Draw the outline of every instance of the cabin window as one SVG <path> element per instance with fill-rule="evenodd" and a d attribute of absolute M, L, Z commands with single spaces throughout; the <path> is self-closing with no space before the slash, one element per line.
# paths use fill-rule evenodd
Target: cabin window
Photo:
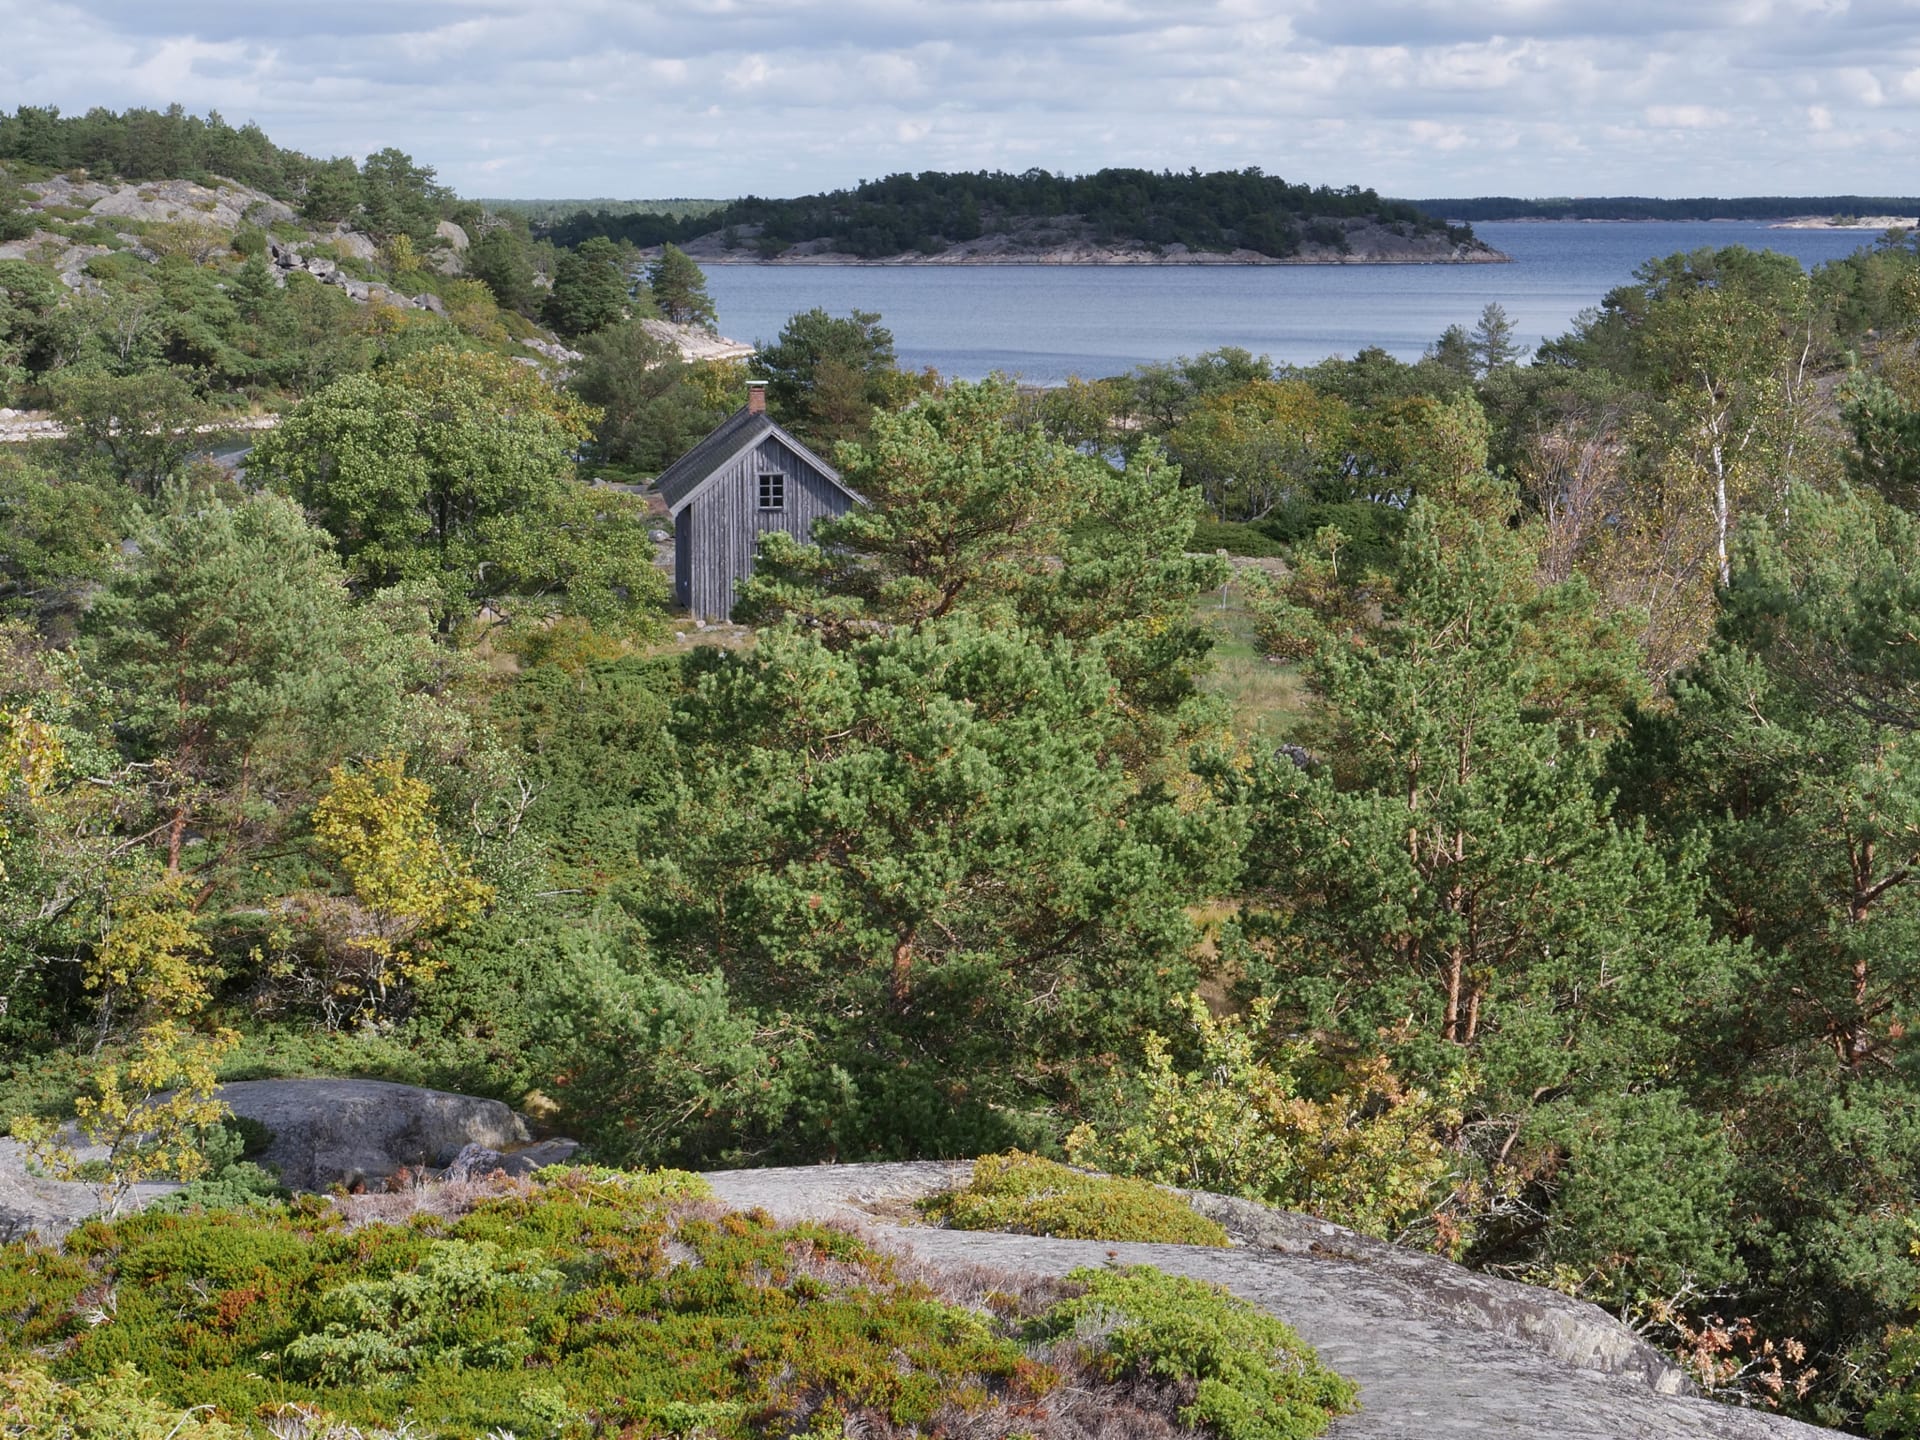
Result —
<path fill-rule="evenodd" d="M 761 472 L 758 477 L 758 505 L 761 510 L 780 510 L 785 508 L 785 475 L 779 472 Z"/>

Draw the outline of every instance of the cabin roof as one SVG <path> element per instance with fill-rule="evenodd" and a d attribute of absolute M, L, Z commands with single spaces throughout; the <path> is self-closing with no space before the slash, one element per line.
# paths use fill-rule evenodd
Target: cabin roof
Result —
<path fill-rule="evenodd" d="M 742 407 L 721 423 L 718 427 L 659 475 L 655 483 L 670 512 L 677 513 L 713 479 L 746 452 L 770 436 L 804 460 L 858 504 L 864 499 L 844 483 L 836 471 L 764 413 Z"/>

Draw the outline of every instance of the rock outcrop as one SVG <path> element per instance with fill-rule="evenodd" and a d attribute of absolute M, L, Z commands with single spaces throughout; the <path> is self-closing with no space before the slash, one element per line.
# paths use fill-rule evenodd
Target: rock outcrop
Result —
<path fill-rule="evenodd" d="M 244 221 L 264 226 L 294 219 L 294 212 L 285 204 L 249 187 L 225 180 L 211 187 L 184 180 L 161 180 L 113 185 L 58 176 L 46 181 L 28 183 L 21 187 L 33 196 L 32 208 L 84 206 L 92 216 L 108 220 L 116 218 L 153 222 L 202 222 L 230 232 Z"/>
<path fill-rule="evenodd" d="M 19 1241 L 35 1235 L 47 1240 L 58 1239 L 101 1208 L 99 1193 L 92 1184 L 52 1180 L 37 1172 L 29 1162 L 25 1147 L 11 1138 L 0 1138 L 0 1243 Z M 125 1202 L 125 1209 L 139 1209 L 156 1198 L 181 1188 L 175 1183 L 155 1182 L 137 1185 Z M 105 1147 L 73 1147 L 78 1160 L 105 1159 Z"/>
<path fill-rule="evenodd" d="M 1213 1197 L 1199 1201 L 1239 1242 L 1232 1249 L 1066 1240 L 934 1229 L 912 1223 L 912 1200 L 965 1179 L 965 1165 L 923 1163 L 723 1172 L 707 1176 L 720 1200 L 733 1206 L 761 1208 L 780 1218 L 861 1222 L 882 1241 L 932 1264 L 977 1264 L 1056 1275 L 1078 1267 L 1141 1263 L 1220 1284 L 1291 1324 L 1332 1366 L 1360 1383 L 1362 1410 L 1331 1425 L 1326 1440 L 1776 1440 L 1813 1440 L 1833 1432 L 1675 1392 L 1683 1383 L 1671 1365 L 1603 1311 L 1549 1292 L 1481 1277 L 1435 1257 L 1397 1251 L 1320 1221 Z"/>
<path fill-rule="evenodd" d="M 526 1123 L 502 1102 L 389 1082 L 369 1080 L 311 1079 L 238 1082 L 220 1087 L 216 1093 L 236 1115 L 256 1121 L 273 1133 L 272 1144 L 257 1158 L 290 1189 L 323 1191 L 333 1186 L 380 1188 L 400 1170 L 444 1169 L 470 1144 L 506 1153 L 532 1143 Z"/>

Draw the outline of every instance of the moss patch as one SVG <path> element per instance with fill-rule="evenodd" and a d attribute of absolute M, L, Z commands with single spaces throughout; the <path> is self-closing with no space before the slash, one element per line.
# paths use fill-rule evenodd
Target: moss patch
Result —
<path fill-rule="evenodd" d="M 920 1205 L 926 1217 L 958 1229 L 993 1230 L 1068 1238 L 1226 1246 L 1230 1238 L 1218 1224 L 1197 1214 L 1178 1197 L 1143 1181 L 1095 1176 L 1019 1151 L 978 1159 L 970 1185 L 931 1197 Z"/>
<path fill-rule="evenodd" d="M 1335 1416 L 1357 1409 L 1358 1391 L 1353 1382 L 1328 1369 L 1290 1327 L 1214 1285 L 1142 1266 L 1115 1270 L 1078 1270 L 1067 1278 L 1085 1287 L 1084 1294 L 1055 1306 L 1028 1330 L 1034 1338 L 1065 1340 L 1085 1346 L 1089 1366 L 1107 1379 L 1173 1385 L 1192 1397 L 1178 1411 L 1182 1423 L 1229 1440 L 1307 1440 L 1320 1434 Z"/>

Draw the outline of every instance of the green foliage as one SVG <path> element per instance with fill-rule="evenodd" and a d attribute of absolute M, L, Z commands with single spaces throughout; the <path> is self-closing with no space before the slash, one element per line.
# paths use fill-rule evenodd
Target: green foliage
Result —
<path fill-rule="evenodd" d="M 259 494 L 234 505 L 181 493 L 140 535 L 138 553 L 118 567 L 86 618 L 91 665 L 117 709 L 118 722 L 135 757 L 156 766 L 170 868 L 179 869 L 190 831 L 203 822 L 236 828 L 247 822 L 249 797 L 265 779 L 280 783 L 317 778 L 311 768 L 345 738 L 337 727 L 365 701 L 378 677 L 352 664 L 362 631 L 349 608 L 344 576 L 325 541 L 287 500 Z"/>
<path fill-rule="evenodd" d="M 933 1221 L 963 1230 L 991 1230 L 1066 1238 L 1225 1246 L 1230 1240 L 1220 1225 L 1197 1214 L 1180 1197 L 1141 1181 L 1091 1175 L 1017 1150 L 976 1160 L 969 1184 L 921 1201 L 921 1212 Z"/>
<path fill-rule="evenodd" d="M 587 435 L 592 414 L 570 397 L 555 393 L 531 370 L 499 358 L 437 347 L 374 373 L 341 380 L 297 408 L 252 452 L 248 473 L 283 486 L 307 506 L 337 542 L 354 578 L 371 587 L 406 582 L 429 588 L 443 633 L 480 604 L 517 596 L 536 605 L 558 591 L 566 609 L 601 623 L 644 627 L 663 593 L 641 509 L 621 496 L 593 492 L 572 477 L 571 453 Z"/>
<path fill-rule="evenodd" d="M 1363 215 L 1413 228 L 1414 232 L 1471 239 L 1471 230 L 1455 231 L 1403 201 L 1383 200 L 1371 190 L 1290 184 L 1255 168 L 1210 173 L 1107 169 L 1085 176 L 1054 175 L 1046 171 L 896 174 L 846 190 L 782 200 L 747 197 L 710 212 L 575 215 L 556 226 L 555 237 L 572 244 L 589 235 L 614 235 L 646 247 L 736 227 L 755 226 L 773 254 L 796 242 L 827 237 L 839 249 L 872 259 L 1013 230 L 1021 220 L 1075 217 L 1087 221 L 1102 241 L 1132 241 L 1218 251 L 1243 247 L 1280 258 L 1296 253 L 1305 221 Z"/>
<path fill-rule="evenodd" d="M 714 304 L 707 290 L 704 272 L 699 264 L 673 244 L 666 244 L 656 259 L 647 266 L 646 278 L 656 310 L 662 318 L 672 323 L 713 329 L 716 318 Z"/>
<path fill-rule="evenodd" d="M 632 295 L 628 261 L 622 250 L 611 241 L 597 236 L 562 254 L 544 309 L 545 320 L 563 336 L 578 337 L 616 323 L 627 316 Z"/>
<path fill-rule="evenodd" d="M 703 383 L 714 367 L 686 364 L 672 347 L 653 337 L 639 320 L 624 320 L 592 332 L 578 342 L 585 358 L 571 381 L 576 392 L 602 414 L 595 430 L 596 453 L 609 460 L 653 473 L 665 469 L 720 423 L 736 405 L 735 396 L 714 393 L 721 388 Z M 737 384 L 724 387 L 737 393 Z"/>
<path fill-rule="evenodd" d="M 431 1242 L 415 1268 L 382 1279 L 350 1280 L 323 1291 L 312 1301 L 308 1329 L 286 1342 L 282 1352 L 296 1376 L 327 1388 L 397 1385 L 405 1377 L 428 1366 L 444 1371 L 521 1369 L 533 1348 L 533 1339 L 511 1321 L 515 1300 L 534 1299 L 558 1286 L 563 1274 L 534 1252 L 505 1252 L 493 1241 L 442 1240 Z M 477 1341 L 466 1338 L 479 1311 L 504 1310 L 506 1315 L 489 1316 L 491 1335 Z"/>
<path fill-rule="evenodd" d="M 1248 1020 L 1215 1020 L 1196 994 L 1179 1004 L 1197 1041 L 1193 1069 L 1179 1070 L 1167 1041 L 1149 1032 L 1139 1075 L 1126 1078 L 1098 1119 L 1075 1128 L 1065 1143 L 1071 1159 L 1163 1184 L 1230 1194 L 1320 1216 L 1361 1232 L 1392 1239 L 1427 1220 L 1451 1189 L 1453 1164 L 1443 1139 L 1459 1125 L 1464 1076 L 1454 1081 L 1440 1100 L 1403 1084 L 1379 1057 L 1336 1066 L 1305 1041 L 1274 1048 L 1266 1039 L 1274 1002 L 1257 1001 Z"/>
<path fill-rule="evenodd" d="M 1252 528 L 1289 554 L 1312 546 L 1322 531 L 1330 527 L 1338 532 L 1337 562 L 1343 575 L 1356 581 L 1368 573 L 1391 575 L 1397 567 L 1401 536 L 1408 515 L 1400 507 L 1357 501 L 1341 503 L 1319 503 L 1284 507 Z"/>
<path fill-rule="evenodd" d="M 1126 1040 L 1172 986 L 1184 988 L 1192 929 L 1182 907 L 1212 884 L 1232 831 L 1232 817 L 1130 782 L 1118 756 L 1128 732 L 1104 665 L 1070 646 L 954 618 L 865 640 L 837 653 L 792 628 L 763 632 L 753 652 L 704 656 L 674 722 L 682 759 L 680 783 L 641 836 L 651 878 L 637 899 L 658 952 L 686 974 L 719 972 L 772 1035 L 815 1036 L 808 1098 L 813 1134 L 854 1153 L 976 1152 L 1025 1138 L 1002 1127 L 1048 1093 L 1060 1095 L 1085 1058 Z"/>
<path fill-rule="evenodd" d="M 529 241 L 520 224 L 489 218 L 472 238 L 465 256 L 466 273 L 486 284 L 501 307 L 525 314 L 531 313 L 535 302 L 534 271 Z"/>
<path fill-rule="evenodd" d="M 150 1383 L 131 1366 L 122 1367 L 105 1376 L 72 1383 L 59 1383 L 30 1360 L 0 1368 L 0 1434 L 11 1440 L 241 1440 L 244 1431 L 206 1413 L 208 1406 L 165 1403 L 150 1393 Z"/>
<path fill-rule="evenodd" d="M 869 444 L 842 449 L 843 473 L 868 503 L 816 528 L 816 548 L 769 536 L 736 604 L 736 616 L 760 623 L 793 614 L 838 647 L 888 626 L 924 624 L 961 613 L 994 628 L 1017 624 L 1067 640 L 1106 663 L 1135 722 L 1134 759 L 1156 756 L 1194 720 L 1195 682 L 1211 642 L 1191 617 L 1197 595 L 1224 581 L 1224 568 L 1214 559 L 1188 555 L 1197 507 L 1157 448 L 1143 445 L 1122 471 L 1080 454 L 1040 429 L 1014 424 L 1016 399 L 1009 383 L 995 379 L 976 385 L 956 383 L 902 413 L 877 415 Z"/>
<path fill-rule="evenodd" d="M 1281 557 L 1288 552 L 1284 543 L 1271 537 L 1262 526 L 1248 523 L 1202 520 L 1195 523 L 1189 541 L 1190 549 L 1200 553 L 1223 551 L 1232 556 L 1259 558 Z"/>
<path fill-rule="evenodd" d="M 1084 1295 L 1055 1306 L 1027 1331 L 1039 1339 L 1082 1338 L 1105 1332 L 1096 1366 L 1110 1379 L 1141 1379 L 1192 1387 L 1193 1400 L 1180 1411 L 1181 1423 L 1228 1440 L 1308 1440 L 1322 1433 L 1336 1416 L 1358 1409 L 1358 1391 L 1352 1382 L 1322 1366 L 1315 1352 L 1286 1324 L 1260 1312 L 1219 1287 L 1138 1265 L 1115 1270 L 1075 1270 L 1067 1278 L 1086 1287 Z"/>
<path fill-rule="evenodd" d="M 796 1102 L 795 1089 L 811 1069 L 806 1029 L 798 1022 L 764 1021 L 736 1001 L 722 972 L 681 974 L 661 969 L 630 943 L 592 932 L 567 938 L 541 976 L 533 1002 L 540 1029 L 534 1048 L 544 1072 L 556 1075 L 555 1097 L 598 1154 L 623 1163 L 735 1164 L 774 1145 Z"/>
<path fill-rule="evenodd" d="M 75 1391 L 52 1402 L 74 1405 L 135 1365 L 152 1380 L 147 1407 L 202 1405 L 202 1440 L 228 1440 L 222 1422 L 247 1424 L 295 1409 L 360 1428 L 408 1423 L 437 1433 L 480 1434 L 590 1414 L 605 1427 L 659 1432 L 695 1424 L 723 1440 L 745 1440 L 768 1429 L 815 1434 L 855 1425 L 929 1429 L 937 1416 L 962 1415 L 996 1436 L 1049 1424 L 1055 1402 L 1112 1415 L 1114 1424 L 1171 1422 L 1176 1399 L 1129 1386 L 1139 1372 L 1200 1383 L 1190 1424 L 1215 1425 L 1231 1392 L 1257 1394 L 1293 1422 L 1314 1396 L 1330 1402 L 1345 1393 L 1276 1322 L 1262 1321 L 1210 1288 L 1160 1284 L 1150 1272 L 1130 1272 L 1119 1289 L 1091 1277 L 1085 1307 L 1126 1314 L 1117 1353 L 1085 1330 L 1071 1343 L 1072 1376 L 1031 1358 L 1023 1341 L 1028 1321 L 1071 1336 L 1079 1315 L 998 1296 L 993 1310 L 965 1309 L 920 1282 L 900 1279 L 893 1260 L 842 1230 L 716 1211 L 696 1177 L 554 1169 L 465 1210 L 348 1230 L 328 1202 L 135 1218 L 76 1231 L 63 1254 L 0 1249 L 0 1306 L 23 1319 L 0 1342 L 6 1366 L 0 1416 L 44 1414 L 49 1386 L 31 1370 L 44 1363 Z M 113 1294 L 111 1323 L 88 1323 L 103 1294 Z M 73 1439 L 149 1434 L 102 1425 Z M 1232 1344 L 1246 1350 L 1236 1369 L 1219 1352 Z"/>
<path fill-rule="evenodd" d="M 1672 1090 L 1596 1098 L 1557 1115 L 1551 1108 L 1536 1120 L 1533 1133 L 1556 1140 L 1565 1155 L 1565 1170 L 1558 1180 L 1543 1253 L 1546 1260 L 1602 1273 L 1598 1292 L 1669 1296 L 1694 1286 L 1709 1292 L 1746 1279 L 1744 1267 L 1735 1250 L 1736 1158 L 1724 1125 Z"/>
<path fill-rule="evenodd" d="M 423 246 L 432 238 L 443 204 L 449 193 L 435 182 L 433 168 L 416 164 L 411 157 L 396 148 L 388 147 L 367 156 L 360 168 L 360 194 L 361 220 L 366 229 L 382 242 L 403 237 Z"/>
<path fill-rule="evenodd" d="M 768 403 L 773 414 L 805 441 L 825 449 L 837 441 L 864 439 L 875 412 L 897 403 L 911 393 L 912 381 L 897 371 L 892 333 L 881 325 L 879 313 L 854 310 L 846 317 L 835 317 L 818 307 L 792 316 L 772 344 L 761 343 L 749 364 L 752 374 L 768 381 Z"/>
<path fill-rule="evenodd" d="M 104 477 L 127 486 L 148 499 L 156 498 L 169 483 L 183 477 L 191 453 L 208 443 L 195 429 L 208 420 L 209 411 L 197 392 L 197 375 L 165 367 L 124 377 L 100 370 L 70 368 L 60 373 L 52 387 L 56 416 L 68 429 L 67 454 L 74 468 L 96 467 Z"/>

